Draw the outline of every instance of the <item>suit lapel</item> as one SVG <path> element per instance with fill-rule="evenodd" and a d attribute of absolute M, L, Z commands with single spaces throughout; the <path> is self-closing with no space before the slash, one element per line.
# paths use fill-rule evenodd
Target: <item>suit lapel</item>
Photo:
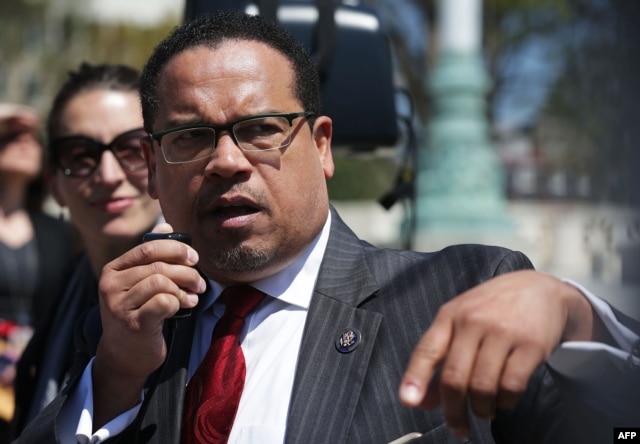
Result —
<path fill-rule="evenodd" d="M 185 387 L 192 339 L 195 326 L 194 316 L 170 322 L 175 322 L 175 334 L 172 342 L 171 349 L 164 367 L 157 378 L 157 385 L 155 391 L 150 397 L 148 392 L 145 399 L 149 404 L 143 404 L 142 409 L 146 409 L 139 428 L 137 443 L 156 442 L 160 438 L 162 442 L 173 443 L 180 443 L 180 431 Z M 165 337 L 170 338 L 170 326 L 165 326 L 166 331 Z"/>
<path fill-rule="evenodd" d="M 323 436 L 323 441 L 337 443 L 346 438 L 357 405 L 376 337 L 382 318 L 381 314 L 358 308 L 359 304 L 374 294 L 378 288 L 375 278 L 366 264 L 363 247 L 357 238 L 333 211 L 331 233 L 310 307 L 301 346 L 289 413 L 285 442 L 290 443 L 307 443 L 312 437 Z M 340 352 L 336 346 L 336 341 L 347 329 L 357 329 L 361 334 L 361 340 L 355 349 L 347 353 Z"/>

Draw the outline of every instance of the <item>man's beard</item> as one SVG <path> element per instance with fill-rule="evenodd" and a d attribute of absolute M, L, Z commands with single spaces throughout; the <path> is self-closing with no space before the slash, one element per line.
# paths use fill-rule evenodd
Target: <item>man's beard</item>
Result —
<path fill-rule="evenodd" d="M 271 261 L 275 253 L 272 251 L 261 250 L 238 246 L 226 249 L 217 249 L 211 250 L 207 256 L 209 263 L 219 270 L 229 272 L 244 272 L 253 271 L 259 269 Z"/>
<path fill-rule="evenodd" d="M 241 230 L 237 231 L 224 234 L 229 246 L 220 246 L 209 250 L 206 256 L 207 261 L 215 268 L 221 271 L 237 273 L 257 270 L 268 264 L 277 255 L 277 248 L 266 249 L 249 248 L 241 245 L 247 236 L 252 233 Z M 214 186 L 206 193 L 201 194 L 196 203 L 197 213 L 206 217 L 210 203 L 229 190 L 235 190 L 251 197 L 256 203 L 261 204 L 262 211 L 266 211 L 268 199 L 263 193 L 254 190 L 244 182 L 222 184 L 220 183 Z"/>

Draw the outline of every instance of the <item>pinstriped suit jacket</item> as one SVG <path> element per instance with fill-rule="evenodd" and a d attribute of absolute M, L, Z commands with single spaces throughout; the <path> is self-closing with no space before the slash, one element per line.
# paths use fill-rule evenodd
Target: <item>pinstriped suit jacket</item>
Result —
<path fill-rule="evenodd" d="M 359 240 L 333 210 L 333 219 L 330 236 L 309 311 L 301 346 L 286 430 L 286 443 L 385 443 L 416 430 L 425 434 L 414 443 L 458 443 L 447 431 L 441 411 L 437 409 L 427 412 L 405 408 L 398 401 L 398 387 L 412 349 L 432 321 L 439 307 L 450 298 L 496 275 L 518 269 L 531 268 L 530 262 L 523 254 L 500 248 L 475 245 L 452 246 L 435 253 L 379 249 Z M 560 443 L 558 432 L 564 418 L 564 408 L 551 379 L 542 366 L 531 380 L 530 389 L 514 411 L 499 412 L 493 423 L 473 419 L 473 432 L 469 442 L 493 443 L 491 427 L 499 442 L 526 443 Z M 193 325 L 193 317 L 178 322 L 173 348 L 158 382 L 156 393 L 147 399 L 146 414 L 112 442 L 179 443 L 182 404 Z M 66 390 L 31 425 L 23 434 L 20 442 L 55 442 L 54 422 L 66 394 Z M 100 332 L 98 315 L 94 312 L 84 324 L 77 368 L 79 373 L 95 349 Z M 360 345 L 351 353 L 339 353 L 334 342 L 344 330 L 351 327 L 363 333 Z"/>

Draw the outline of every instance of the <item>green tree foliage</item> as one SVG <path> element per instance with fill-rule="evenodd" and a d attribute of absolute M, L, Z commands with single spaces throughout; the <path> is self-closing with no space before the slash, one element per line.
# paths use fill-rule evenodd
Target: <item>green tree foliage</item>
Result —
<path fill-rule="evenodd" d="M 524 79 L 504 66 L 518 62 L 523 49 L 534 40 L 544 41 L 546 53 L 538 53 L 540 64 L 548 63 L 548 70 L 558 69 L 550 90 L 543 99 L 545 104 L 523 130 L 531 135 L 542 162 L 539 173 L 547 175 L 559 170 L 571 176 L 591 177 L 592 198 L 620 202 L 640 202 L 636 169 L 640 166 L 640 126 L 636 122 L 640 109 L 638 97 L 640 70 L 640 2 L 629 0 L 483 0 L 483 54 L 491 82 L 487 97 L 487 117 L 492 124 L 494 104 L 502 91 L 521 91 L 522 106 L 530 106 L 528 90 L 534 90 L 539 80 L 533 75 Z M 400 71 L 414 100 L 420 123 L 425 125 L 429 122 L 430 100 L 426 86 L 430 70 L 437 61 L 437 0 L 363 0 L 367 4 L 376 8 L 389 35 Z M 411 8 L 413 16 L 421 16 L 422 33 L 407 25 L 407 17 L 401 11 Z"/>
<path fill-rule="evenodd" d="M 573 150 L 565 154 L 565 163 L 571 167 L 587 169 L 594 178 L 594 187 L 598 199 L 636 205 L 640 204 L 638 169 L 640 165 L 640 127 L 637 120 L 640 115 L 640 36 L 640 2 L 623 0 L 600 2 L 592 0 L 574 0 L 575 18 L 565 26 L 563 36 L 565 60 L 563 74 L 554 85 L 545 114 L 549 118 L 561 121 L 563 125 L 586 139 L 584 143 L 574 143 Z"/>
<path fill-rule="evenodd" d="M 0 34 L 2 62 L 0 69 L 0 100 L 25 103 L 35 107 L 46 114 L 54 92 L 64 80 L 68 72 L 84 61 L 92 63 L 124 63 L 140 69 L 155 45 L 180 21 L 180 17 L 169 17 L 164 21 L 152 27 L 142 27 L 129 24 L 110 24 L 98 22 L 78 13 L 87 4 L 80 0 L 51 1 L 43 0 L 10 0 L 0 2 Z"/>
<path fill-rule="evenodd" d="M 564 62 L 554 88 L 532 131 L 546 148 L 547 168 L 597 175 L 602 197 L 627 200 L 632 193 L 626 183 L 637 174 L 628 170 L 636 163 L 640 134 L 634 120 L 639 113 L 636 86 L 640 71 L 638 52 L 639 2 L 628 0 L 599 1 L 591 0 L 484 0 L 483 52 L 492 85 L 488 95 L 488 118 L 497 92 L 512 88 L 529 88 L 502 66 L 529 40 L 541 36 L 554 40 Z M 26 103 L 46 114 L 53 94 L 70 70 L 75 69 L 81 61 L 123 63 L 141 68 L 152 49 L 182 18 L 170 17 L 153 27 L 101 23 L 77 13 L 87 6 L 83 0 L 2 0 L 0 4 L 0 100 Z M 362 0 L 377 9 L 389 34 L 399 70 L 413 99 L 420 126 L 429 120 L 429 99 L 426 87 L 430 69 L 437 59 L 436 0 Z M 337 176 L 328 184 L 333 199 L 377 198 L 392 184 L 399 169 L 394 156 L 351 157 L 351 153 L 336 152 Z M 422 31 L 410 35 L 403 12 L 407 10 L 422 20 Z"/>

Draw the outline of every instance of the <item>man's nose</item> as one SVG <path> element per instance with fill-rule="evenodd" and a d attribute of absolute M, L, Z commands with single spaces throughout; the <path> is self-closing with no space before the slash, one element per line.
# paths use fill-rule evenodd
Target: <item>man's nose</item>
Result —
<path fill-rule="evenodd" d="M 227 178 L 229 178 L 239 173 L 245 173 L 251 170 L 252 166 L 242 150 L 237 146 L 231 132 L 225 131 L 219 135 L 216 146 L 205 170 L 207 174 L 211 174 Z"/>

